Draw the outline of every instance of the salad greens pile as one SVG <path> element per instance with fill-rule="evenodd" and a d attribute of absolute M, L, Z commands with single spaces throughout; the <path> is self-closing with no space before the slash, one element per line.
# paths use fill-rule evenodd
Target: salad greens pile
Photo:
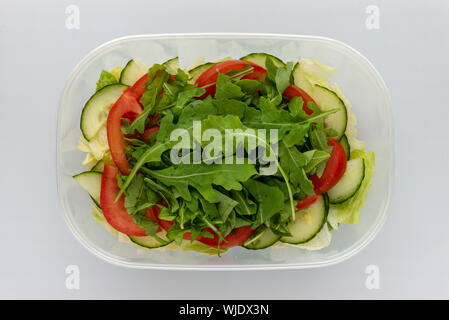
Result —
<path fill-rule="evenodd" d="M 241 78 L 253 70 L 250 65 L 237 72 L 219 73 L 216 82 L 216 94 L 201 100 L 206 90 L 188 82 L 190 77 L 181 69 L 174 70 L 165 65 L 155 64 L 149 69 L 147 86 L 141 100 L 144 110 L 132 123 L 123 121 L 122 131 L 129 143 L 125 150 L 132 172 L 127 176 L 116 175 L 120 191 L 118 197 L 125 194 L 125 206 L 135 223 L 144 228 L 149 235 L 156 235 L 159 224 L 144 215 L 145 210 L 156 205 L 162 210 L 158 219 L 175 222 L 167 233 L 167 237 L 180 244 L 185 233 L 190 232 L 193 240 L 200 236 L 211 238 L 215 236 L 205 229 L 211 228 L 222 240 L 236 228 L 249 225 L 258 232 L 268 228 L 276 235 L 289 236 L 288 222 L 295 217 L 295 202 L 314 194 L 314 187 L 308 176 L 314 173 L 321 175 L 332 150 L 328 145 L 327 138 L 335 136 L 335 132 L 324 127 L 323 119 L 336 110 L 321 111 L 313 102 L 307 102 L 307 107 L 315 112 L 309 116 L 303 109 L 304 102 L 301 97 L 295 97 L 288 101 L 281 95 L 288 86 L 293 83 L 293 62 L 279 68 L 268 58 L 266 62 L 267 76 L 264 82 Z M 201 132 L 209 128 L 216 128 L 225 138 L 229 134 L 226 129 L 240 129 L 239 134 L 248 139 L 258 129 L 277 129 L 276 146 L 273 145 L 273 135 L 257 136 L 258 146 L 243 144 L 217 154 L 207 146 L 213 142 L 195 140 L 193 121 L 201 123 Z M 182 157 L 194 163 L 197 150 L 213 159 L 212 164 L 202 163 L 193 165 L 172 162 L 170 154 L 182 152 Z M 159 115 L 160 130 L 146 142 L 133 137 L 136 132 L 143 133 L 148 122 Z M 170 134 L 176 129 L 186 129 L 190 134 L 189 143 L 179 149 L 179 141 L 173 141 Z M 103 72 L 97 86 L 113 83 L 115 77 Z M 261 169 L 274 162 L 276 166 L 275 174 L 263 176 Z M 265 151 L 266 156 L 251 160 L 257 148 Z M 237 149 L 244 148 L 244 159 L 236 159 Z M 278 157 L 270 157 L 276 151 Z"/>

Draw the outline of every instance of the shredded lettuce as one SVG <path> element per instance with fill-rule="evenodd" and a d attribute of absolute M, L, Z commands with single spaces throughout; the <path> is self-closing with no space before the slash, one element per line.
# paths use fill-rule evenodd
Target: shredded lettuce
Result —
<path fill-rule="evenodd" d="M 103 70 L 97 83 L 96 91 L 97 91 L 108 85 L 114 84 L 118 83 L 118 80 L 115 75 L 107 71 Z"/>
<path fill-rule="evenodd" d="M 123 68 L 120 66 L 113 68 L 110 72 L 116 79 L 118 82 L 120 79 L 121 73 Z"/>
<path fill-rule="evenodd" d="M 307 58 L 303 58 L 299 60 L 299 62 L 301 71 L 303 72 L 306 78 L 310 83 L 311 85 L 318 84 L 322 86 L 328 86 L 329 81 L 332 76 L 337 70 L 337 69 L 326 65 L 316 60 Z"/>
<path fill-rule="evenodd" d="M 93 165 L 100 160 L 103 160 L 108 157 L 109 153 L 109 147 L 107 137 L 107 133 L 106 124 L 104 124 L 99 130 L 97 134 L 88 142 L 82 135 L 80 136 L 77 148 L 81 151 L 87 153 L 85 158 L 82 164 L 85 165 Z"/>

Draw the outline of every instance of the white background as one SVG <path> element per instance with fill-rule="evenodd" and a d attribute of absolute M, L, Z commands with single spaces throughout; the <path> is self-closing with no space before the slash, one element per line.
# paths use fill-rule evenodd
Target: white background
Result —
<path fill-rule="evenodd" d="M 68 299 L 91 298 L 161 298 L 168 299 L 195 298 L 251 299 L 266 298 L 302 299 L 309 298 L 449 298 L 449 144 L 449 59 L 449 1 L 418 1 L 285 1 L 206 0 L 134 1 L 4 1 L 0 3 L 0 229 L 0 298 L 57 298 Z M 72 235 L 64 222 L 56 189 L 56 169 L 55 142 L 58 99 L 69 73 L 84 55 L 104 42 L 124 35 L 173 32 L 251 32 L 304 34 L 326 36 L 346 42 L 367 56 L 382 74 L 391 92 L 396 124 L 396 163 L 394 192 L 386 224 L 375 240 L 363 251 L 349 260 L 331 267 L 310 270 L 229 272 L 194 272 L 133 270 L 107 264 L 86 251 Z M 72 264 L 79 266 L 81 273 L 80 290 L 68 290 L 65 285 L 65 267 Z M 380 272 L 380 290 L 368 290 L 365 285 L 366 277 L 365 270 L 368 265 L 378 265 Z M 72 3 L 80 8 L 80 30 L 67 30 L 65 9 Z M 368 30 L 365 26 L 367 5 L 377 5 L 380 10 L 380 30 Z"/>

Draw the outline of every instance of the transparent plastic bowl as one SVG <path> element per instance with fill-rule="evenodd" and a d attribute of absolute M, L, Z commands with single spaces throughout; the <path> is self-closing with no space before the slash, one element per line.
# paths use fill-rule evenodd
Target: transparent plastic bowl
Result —
<path fill-rule="evenodd" d="M 358 252 L 374 238 L 385 220 L 392 187 L 394 158 L 393 120 L 389 94 L 381 76 L 366 58 L 346 44 L 330 39 L 312 36 L 259 34 L 173 34 L 169 35 L 143 35 L 120 38 L 101 45 L 88 54 L 75 68 L 69 78 L 61 97 L 58 116 L 57 151 L 58 188 L 64 211 L 65 219 L 76 238 L 90 251 L 106 261 L 119 265 L 137 268 L 212 270 L 231 270 L 305 268 L 325 266 L 341 262 Z M 220 257 L 189 251 L 141 251 L 135 246 L 120 242 L 92 218 L 91 211 L 92 201 L 73 179 L 73 175 L 84 170 L 81 164 L 84 154 L 76 149 L 80 134 L 79 121 L 83 106 L 92 93 L 101 70 L 124 65 L 131 58 L 140 57 L 150 64 L 160 62 L 179 55 L 182 68 L 188 66 L 200 56 L 205 56 L 207 62 L 228 56 L 237 58 L 252 52 L 267 52 L 288 61 L 294 61 L 301 57 L 313 58 L 339 69 L 332 80 L 337 82 L 353 106 L 352 110 L 358 118 L 358 137 L 366 142 L 367 149 L 376 152 L 376 165 L 371 188 L 359 225 L 342 225 L 338 231 L 334 231 L 331 246 L 318 251 L 309 251 L 295 247 L 281 248 L 271 248 L 255 251 L 237 247 L 231 249 Z"/>

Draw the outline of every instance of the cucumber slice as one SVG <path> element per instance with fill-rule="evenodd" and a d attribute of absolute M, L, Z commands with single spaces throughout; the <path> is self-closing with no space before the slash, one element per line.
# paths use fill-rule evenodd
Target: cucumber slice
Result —
<path fill-rule="evenodd" d="M 188 71 L 189 76 L 190 74 L 191 80 L 189 80 L 193 83 L 195 83 L 198 78 L 199 78 L 201 74 L 215 64 L 215 63 L 210 62 L 198 66 Z"/>
<path fill-rule="evenodd" d="M 266 228 L 261 234 L 258 234 L 248 240 L 243 246 L 247 249 L 254 250 L 263 249 L 269 247 L 275 243 L 280 239 L 280 236 L 273 233 L 270 228 Z"/>
<path fill-rule="evenodd" d="M 315 203 L 304 209 L 297 212 L 295 216 L 295 221 L 291 220 L 288 225 L 291 236 L 283 236 L 280 240 L 285 243 L 298 244 L 305 243 L 314 237 L 321 229 L 325 224 L 327 217 L 329 207 L 327 198 L 325 195 L 321 195 Z"/>
<path fill-rule="evenodd" d="M 342 135 L 344 136 L 339 141 L 343 148 L 345 152 L 348 161 L 350 158 L 350 147 L 348 139 L 346 135 Z"/>
<path fill-rule="evenodd" d="M 347 112 L 346 107 L 344 103 L 335 92 L 325 87 L 318 85 L 314 85 L 313 90 L 313 98 L 319 107 L 323 111 L 328 111 L 332 109 L 338 109 L 337 112 L 330 115 L 325 118 L 324 123 L 325 127 L 334 129 L 337 133 L 336 139 L 340 140 L 345 133 L 346 128 L 347 124 Z"/>
<path fill-rule="evenodd" d="M 294 81 L 294 84 L 299 87 L 305 91 L 310 95 L 312 94 L 313 89 L 311 84 L 307 79 L 302 70 L 300 66 L 300 63 L 297 63 L 294 67 L 292 73 Z"/>
<path fill-rule="evenodd" d="M 96 205 L 101 209 L 100 203 L 101 183 L 102 177 L 102 173 L 98 172 L 91 171 L 87 171 L 74 176 L 73 177 L 81 186 L 82 188 L 86 190 Z"/>
<path fill-rule="evenodd" d="M 254 63 L 262 67 L 266 68 L 266 58 L 268 57 L 272 58 L 272 59 L 274 63 L 277 67 L 284 67 L 285 63 L 280 59 L 270 54 L 264 53 L 252 53 L 240 58 L 240 60 L 249 61 Z"/>
<path fill-rule="evenodd" d="M 177 57 L 170 59 L 163 63 L 163 64 L 172 69 L 175 71 L 179 68 L 179 58 Z"/>
<path fill-rule="evenodd" d="M 101 174 L 104 170 L 104 162 L 101 160 L 99 161 L 92 167 L 90 171 L 97 172 L 101 172 Z"/>
<path fill-rule="evenodd" d="M 151 236 L 140 236 L 142 237 L 134 236 L 128 236 L 131 241 L 140 246 L 148 248 L 157 248 L 165 246 L 172 242 L 174 240 L 169 240 L 166 236 L 166 231 L 161 231 L 156 234 L 158 238 Z"/>
<path fill-rule="evenodd" d="M 117 101 L 127 87 L 126 85 L 120 84 L 113 84 L 104 87 L 98 91 L 88 100 L 83 109 L 81 116 L 80 128 L 85 139 L 89 141 L 95 136 L 102 125 L 106 122 L 110 107 Z"/>
<path fill-rule="evenodd" d="M 347 167 L 345 172 L 343 176 L 337 184 L 327 192 L 329 199 L 330 203 L 335 204 L 343 202 L 347 200 L 353 196 L 357 192 L 361 185 L 364 178 L 365 173 L 365 169 L 364 160 L 361 158 L 356 158 L 347 162 Z"/>
<path fill-rule="evenodd" d="M 149 67 L 147 63 L 140 59 L 136 58 L 129 61 L 126 65 L 124 69 L 122 70 L 120 78 L 120 83 L 126 85 L 131 86 L 144 75 L 148 72 Z"/>

